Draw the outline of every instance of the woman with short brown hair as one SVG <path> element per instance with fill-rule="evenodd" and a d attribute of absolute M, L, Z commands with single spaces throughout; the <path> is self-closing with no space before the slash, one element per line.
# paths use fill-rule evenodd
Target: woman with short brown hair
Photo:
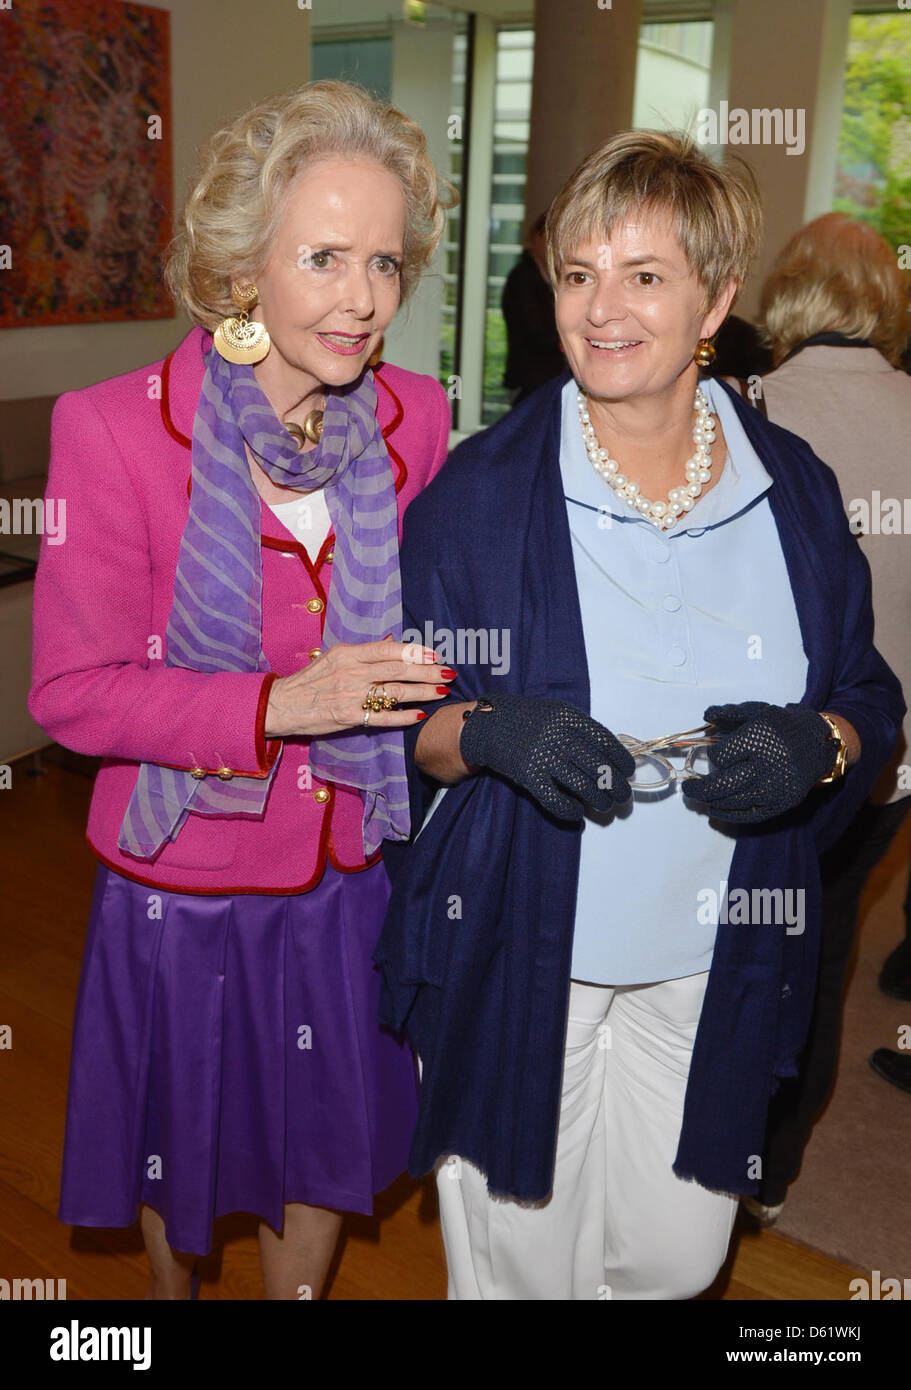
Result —
<path fill-rule="evenodd" d="M 377 955 L 385 974 L 384 1018 L 404 1025 L 422 1061 L 421 1111 L 409 1166 L 416 1175 L 436 1165 L 452 1299 L 679 1299 L 707 1288 L 723 1263 L 740 1193 L 757 1191 L 769 1094 L 794 1067 L 810 1009 L 819 929 L 817 846 L 833 839 L 887 757 L 903 707 L 897 682 L 873 646 L 868 575 L 846 524 L 833 475 L 800 440 L 764 421 L 722 383 L 698 378 L 759 243 L 760 211 L 755 182 L 745 165 L 718 168 L 685 137 L 637 130 L 617 135 L 582 163 L 550 208 L 547 230 L 558 327 L 571 374 L 540 388 L 491 429 L 463 443 L 409 512 L 402 545 L 405 616 L 414 627 L 510 634 L 510 669 L 460 662 L 455 697 L 410 735 L 414 840 L 385 850 L 394 889 Z"/>

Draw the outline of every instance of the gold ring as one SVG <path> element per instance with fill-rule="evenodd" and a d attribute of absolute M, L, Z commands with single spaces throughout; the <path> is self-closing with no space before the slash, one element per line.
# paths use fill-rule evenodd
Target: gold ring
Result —
<path fill-rule="evenodd" d="M 380 685 L 372 687 L 374 693 L 371 699 L 371 707 L 373 711 L 380 712 L 384 707 L 384 702 L 387 697 L 385 687 Z"/>
<path fill-rule="evenodd" d="M 398 699 L 392 695 L 386 694 L 383 702 L 384 708 L 388 710 L 395 709 L 399 703 Z"/>
<path fill-rule="evenodd" d="M 361 708 L 368 711 L 377 708 L 373 702 L 375 696 L 376 684 L 371 684 L 368 689 L 365 699 L 362 703 Z"/>

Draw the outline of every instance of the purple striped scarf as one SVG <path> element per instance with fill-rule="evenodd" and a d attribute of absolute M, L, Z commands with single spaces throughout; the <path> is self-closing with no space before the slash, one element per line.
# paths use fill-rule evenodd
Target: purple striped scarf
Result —
<path fill-rule="evenodd" d="M 182 537 L 167 636 L 166 664 L 209 673 L 269 671 L 262 647 L 262 576 L 260 502 L 243 448 L 244 439 L 273 483 L 305 492 L 323 486 L 335 536 L 332 576 L 324 624 L 323 646 L 380 640 L 388 634 L 401 640 L 402 618 L 395 487 L 389 457 L 376 417 L 376 388 L 369 368 L 354 386 L 338 388 L 327 398 L 320 443 L 314 450 L 301 453 L 258 385 L 251 365 L 229 363 L 210 347 L 192 435 L 192 485 L 189 514 Z M 246 776 L 193 778 L 188 772 L 143 762 L 119 835 L 118 848 L 139 858 L 152 858 L 166 841 L 175 839 L 190 812 L 212 816 L 260 815 L 281 756 L 264 779 Z M 403 839 L 409 835 L 408 791 L 400 730 L 356 731 L 312 740 L 309 763 L 317 778 L 359 788 L 364 799 L 363 844 L 367 856 L 386 838 Z"/>

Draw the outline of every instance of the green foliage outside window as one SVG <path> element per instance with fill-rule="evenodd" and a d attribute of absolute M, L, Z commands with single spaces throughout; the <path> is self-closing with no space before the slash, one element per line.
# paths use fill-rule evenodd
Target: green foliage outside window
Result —
<path fill-rule="evenodd" d="M 875 227 L 894 248 L 911 241 L 911 14 L 854 16 L 851 21 L 845 78 L 845 90 L 833 208 Z"/>

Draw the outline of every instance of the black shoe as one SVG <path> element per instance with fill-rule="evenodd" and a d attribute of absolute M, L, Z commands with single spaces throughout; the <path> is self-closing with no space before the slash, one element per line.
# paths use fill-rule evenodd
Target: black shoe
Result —
<path fill-rule="evenodd" d="M 905 940 L 889 954 L 881 970 L 878 982 L 880 990 L 890 996 L 904 1000 L 911 1000 L 911 942 Z"/>
<path fill-rule="evenodd" d="M 869 1060 L 871 1067 L 882 1077 L 906 1092 L 911 1093 L 911 1055 L 902 1054 L 886 1048 L 878 1048 L 871 1056 Z"/>

